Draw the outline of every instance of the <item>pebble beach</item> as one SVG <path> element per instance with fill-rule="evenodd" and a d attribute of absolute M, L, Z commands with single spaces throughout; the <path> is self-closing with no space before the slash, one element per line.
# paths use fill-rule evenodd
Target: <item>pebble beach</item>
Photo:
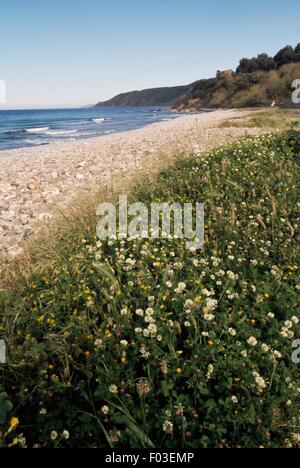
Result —
<path fill-rule="evenodd" d="M 24 244 L 38 224 L 48 223 L 59 211 L 67 209 L 74 199 L 83 194 L 87 196 L 106 187 L 112 187 L 116 180 L 121 181 L 125 177 L 134 175 L 150 169 L 158 161 L 162 165 L 174 155 L 183 152 L 201 153 L 239 138 L 246 133 L 244 128 L 221 128 L 219 124 L 224 120 L 246 116 L 246 111 L 220 110 L 208 113 L 185 115 L 174 120 L 152 124 L 141 129 L 84 140 L 53 143 L 45 146 L 4 151 L 0 151 L 0 257 L 15 257 L 21 253 Z M 257 129 L 247 129 L 247 133 L 258 133 Z"/>

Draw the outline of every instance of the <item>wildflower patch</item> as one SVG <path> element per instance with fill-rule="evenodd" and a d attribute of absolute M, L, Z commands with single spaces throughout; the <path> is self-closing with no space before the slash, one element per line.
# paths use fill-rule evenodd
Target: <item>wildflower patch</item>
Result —
<path fill-rule="evenodd" d="M 185 238 L 96 238 L 94 217 L 79 237 L 75 227 L 71 226 L 70 244 L 62 256 L 53 258 L 42 271 L 38 270 L 1 298 L 0 320 L 3 325 L 2 336 L 9 336 L 9 356 L 12 366 L 0 366 L 0 409 L 5 408 L 1 422 L 0 447 L 19 446 L 50 448 L 110 448 L 114 450 L 139 448 L 163 449 L 167 452 L 203 448 L 287 448 L 300 446 L 299 421 L 299 401 L 300 389 L 299 368 L 293 361 L 299 358 L 297 339 L 300 335 L 300 271 L 299 131 L 245 139 L 203 155 L 190 155 L 135 189 L 129 203 L 142 200 L 147 208 L 153 203 L 190 203 L 195 207 L 199 200 L 205 202 L 204 242 L 201 249 L 187 249 Z"/>

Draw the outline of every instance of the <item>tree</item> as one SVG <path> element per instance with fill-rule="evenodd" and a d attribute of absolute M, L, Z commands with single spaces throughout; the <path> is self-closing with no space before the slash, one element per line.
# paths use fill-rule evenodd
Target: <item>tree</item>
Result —
<path fill-rule="evenodd" d="M 244 58 L 240 60 L 240 63 L 236 71 L 238 73 L 250 73 L 254 72 L 258 70 L 258 66 L 256 62 L 256 59 L 250 59 Z"/>
<path fill-rule="evenodd" d="M 295 52 L 294 50 L 296 57 L 296 61 L 300 61 L 300 43 L 295 47 Z"/>
<path fill-rule="evenodd" d="M 279 68 L 282 65 L 290 63 L 294 61 L 296 61 L 296 54 L 292 46 L 287 46 L 282 49 L 275 55 L 274 60 Z"/>
<path fill-rule="evenodd" d="M 240 61 L 240 65 L 237 69 L 237 73 L 251 73 L 257 71 L 268 71 L 273 69 L 276 68 L 276 63 L 272 57 L 270 57 L 265 53 L 258 55 L 256 58 L 248 59 L 245 58 Z"/>
<path fill-rule="evenodd" d="M 269 71 L 275 68 L 276 68 L 276 63 L 272 57 L 270 57 L 265 53 L 264 53 L 257 56 L 256 62 L 259 70 L 265 71 Z"/>

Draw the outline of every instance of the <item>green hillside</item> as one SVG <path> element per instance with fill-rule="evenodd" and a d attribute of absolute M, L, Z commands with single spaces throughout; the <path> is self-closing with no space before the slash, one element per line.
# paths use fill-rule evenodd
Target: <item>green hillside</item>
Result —
<path fill-rule="evenodd" d="M 94 107 L 128 107 L 151 106 L 170 105 L 174 105 L 178 99 L 189 92 L 193 89 L 193 85 L 186 85 L 188 86 L 166 87 L 150 89 L 146 89 L 141 91 L 136 91 L 125 93 L 120 94 L 109 100 L 104 102 L 100 102 Z"/>
<path fill-rule="evenodd" d="M 225 72 L 218 72 L 215 78 L 201 80 L 194 84 L 192 91 L 178 100 L 176 107 L 180 110 L 189 109 L 194 110 L 198 110 L 202 108 L 221 108 L 258 107 L 271 106 L 273 103 L 281 107 L 289 107 L 293 106 L 291 97 L 293 92 L 292 85 L 293 81 L 300 78 L 300 43 L 294 50 L 290 45 L 279 51 L 274 57 L 270 57 L 266 54 L 261 54 L 254 58 L 241 60 L 236 72 L 229 70 Z"/>

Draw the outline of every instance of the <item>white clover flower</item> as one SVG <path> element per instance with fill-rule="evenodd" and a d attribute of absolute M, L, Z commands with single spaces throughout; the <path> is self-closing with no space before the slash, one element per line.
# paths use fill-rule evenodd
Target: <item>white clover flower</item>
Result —
<path fill-rule="evenodd" d="M 208 298 L 207 297 L 206 304 L 206 309 L 209 309 L 207 310 L 212 311 L 216 309 L 218 304 L 218 301 L 214 299 Z"/>
<path fill-rule="evenodd" d="M 248 352 L 245 350 L 244 349 L 241 353 L 242 357 L 247 358 L 248 356 Z"/>
<path fill-rule="evenodd" d="M 105 405 L 101 408 L 102 413 L 105 415 L 109 414 L 109 407 Z"/>
<path fill-rule="evenodd" d="M 295 442 L 300 443 L 300 433 L 296 434 L 293 434 L 293 438 Z"/>
<path fill-rule="evenodd" d="M 227 275 L 229 279 L 234 280 L 236 277 L 234 273 L 232 272 L 234 271 L 229 271 L 231 270 L 227 271 Z"/>
<path fill-rule="evenodd" d="M 216 317 L 212 314 L 205 314 L 204 317 L 205 320 L 209 322 L 214 320 L 215 318 Z"/>
<path fill-rule="evenodd" d="M 260 391 L 266 389 L 267 387 L 267 385 L 265 381 L 260 375 L 258 372 L 253 372 L 253 376 L 258 387 L 258 388 Z"/>
<path fill-rule="evenodd" d="M 230 335 L 234 337 L 238 334 L 237 333 L 235 329 L 231 328 L 230 327 L 228 331 L 229 335 Z"/>
<path fill-rule="evenodd" d="M 270 351 L 270 347 L 266 344 L 264 344 L 266 343 L 262 344 L 262 350 L 264 353 L 268 353 Z"/>
<path fill-rule="evenodd" d="M 123 308 L 120 313 L 121 313 L 122 316 L 124 316 L 128 315 L 128 311 L 127 308 Z"/>
<path fill-rule="evenodd" d="M 135 333 L 138 334 L 142 333 L 143 331 L 143 329 L 139 327 L 135 328 Z"/>
<path fill-rule="evenodd" d="M 56 431 L 52 431 L 50 437 L 52 441 L 55 441 L 58 437 L 58 433 Z"/>
<path fill-rule="evenodd" d="M 135 313 L 136 313 L 137 316 L 143 317 L 144 315 L 144 311 L 141 309 L 137 309 Z"/>
<path fill-rule="evenodd" d="M 95 348 L 99 348 L 97 349 L 101 348 L 102 344 L 103 344 L 103 340 L 100 340 L 100 338 L 97 338 L 97 340 L 95 340 L 94 344 Z"/>
<path fill-rule="evenodd" d="M 184 305 L 186 309 L 189 309 L 193 307 L 194 303 L 192 300 L 188 299 L 185 303 L 185 305 Z"/>
<path fill-rule="evenodd" d="M 166 284 L 167 288 L 171 289 L 173 286 L 173 284 L 169 281 L 167 281 Z"/>
<path fill-rule="evenodd" d="M 128 258 L 125 263 L 130 266 L 134 266 L 136 264 L 136 260 L 129 258 Z"/>
<path fill-rule="evenodd" d="M 273 356 L 278 359 L 281 359 L 282 358 L 282 354 L 278 351 L 276 349 L 273 353 Z"/>
<path fill-rule="evenodd" d="M 176 289 L 175 290 L 176 293 L 180 293 L 184 292 L 186 288 L 186 284 L 184 283 L 179 283 Z"/>
<path fill-rule="evenodd" d="M 247 342 L 250 346 L 255 347 L 258 343 L 256 338 L 254 337 L 250 337 L 247 341 Z"/>
<path fill-rule="evenodd" d="M 144 319 L 145 323 L 151 324 L 149 323 L 155 323 L 155 319 L 154 318 L 150 316 L 146 316 Z"/>
<path fill-rule="evenodd" d="M 145 329 L 143 332 L 143 336 L 146 338 L 148 338 L 150 335 L 150 333 L 148 329 Z"/>
<path fill-rule="evenodd" d="M 172 423 L 173 422 L 167 421 L 165 421 L 163 425 L 163 431 L 167 434 L 172 434 L 173 432 L 174 427 Z"/>
<path fill-rule="evenodd" d="M 146 311 L 146 314 L 148 317 L 153 315 L 154 314 L 154 310 L 152 308 L 148 308 Z"/>
<path fill-rule="evenodd" d="M 152 335 L 152 336 L 157 334 L 157 328 L 155 324 L 150 324 L 148 328 L 149 333 Z"/>
<path fill-rule="evenodd" d="M 294 316 L 291 318 L 291 321 L 295 324 L 299 324 L 299 320 L 298 317 Z"/>
<path fill-rule="evenodd" d="M 208 380 L 210 380 L 214 372 L 214 367 L 211 363 L 208 367 L 208 371 L 206 376 Z"/>
<path fill-rule="evenodd" d="M 233 404 L 238 404 L 238 398 L 236 396 L 232 396 L 231 400 Z"/>
<path fill-rule="evenodd" d="M 122 340 L 120 343 L 122 346 L 127 347 L 128 345 L 128 341 L 126 340 Z"/>
<path fill-rule="evenodd" d="M 275 314 L 270 312 L 269 314 L 268 312 L 268 318 L 273 319 L 275 318 Z"/>
<path fill-rule="evenodd" d="M 118 394 L 118 387 L 115 385 L 111 385 L 109 388 L 110 393 L 114 394 Z"/>
<path fill-rule="evenodd" d="M 64 430 L 62 434 L 63 439 L 68 440 L 69 440 L 70 436 L 70 435 L 69 431 L 65 430 Z"/>

